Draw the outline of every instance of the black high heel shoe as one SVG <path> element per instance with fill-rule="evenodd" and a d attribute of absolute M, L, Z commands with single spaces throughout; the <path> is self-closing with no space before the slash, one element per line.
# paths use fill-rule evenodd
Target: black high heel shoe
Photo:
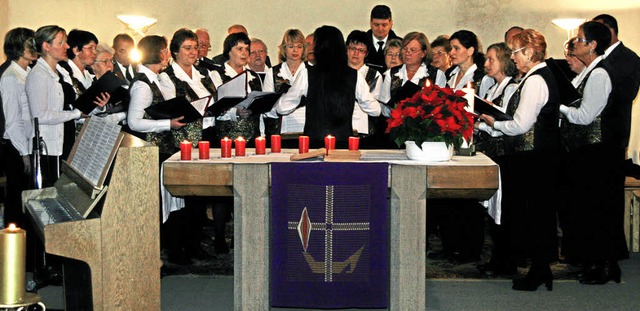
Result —
<path fill-rule="evenodd" d="M 548 291 L 552 291 L 553 287 L 553 276 L 550 269 L 548 265 L 541 265 L 539 266 L 532 266 L 531 268 L 525 277 L 518 279 L 514 279 L 512 287 L 513 290 L 528 291 L 536 291 L 540 285 L 545 284 L 545 286 Z"/>
<path fill-rule="evenodd" d="M 598 263 L 581 278 L 579 280 L 580 283 L 590 285 L 602 285 L 608 283 L 609 281 L 613 281 L 617 283 L 621 283 L 621 270 L 617 262 L 618 261 L 607 261 L 603 263 Z"/>

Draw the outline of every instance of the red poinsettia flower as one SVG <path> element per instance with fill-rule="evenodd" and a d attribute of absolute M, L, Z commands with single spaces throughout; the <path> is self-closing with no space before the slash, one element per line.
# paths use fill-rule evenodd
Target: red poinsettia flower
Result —
<path fill-rule="evenodd" d="M 461 91 L 455 91 L 450 88 L 441 88 L 434 85 L 424 87 L 411 97 L 401 101 L 391 113 L 391 117 L 387 121 L 388 125 L 386 131 L 400 147 L 405 141 L 412 140 L 419 145 L 426 141 L 442 141 L 459 149 L 463 139 L 468 141 L 473 133 L 473 114 L 465 110 L 467 103 L 463 97 L 465 93 Z"/>

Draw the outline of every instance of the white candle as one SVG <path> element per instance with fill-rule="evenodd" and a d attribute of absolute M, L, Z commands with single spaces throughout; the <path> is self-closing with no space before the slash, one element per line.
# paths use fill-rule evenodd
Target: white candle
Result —
<path fill-rule="evenodd" d="M 471 82 L 470 82 L 461 90 L 465 93 L 464 97 L 467 101 L 467 106 L 465 106 L 465 110 L 469 111 L 467 112 L 475 113 L 474 110 L 475 90 L 473 87 Z M 462 148 L 469 148 L 473 141 L 473 136 L 469 139 L 469 143 L 465 140 L 463 140 Z"/>

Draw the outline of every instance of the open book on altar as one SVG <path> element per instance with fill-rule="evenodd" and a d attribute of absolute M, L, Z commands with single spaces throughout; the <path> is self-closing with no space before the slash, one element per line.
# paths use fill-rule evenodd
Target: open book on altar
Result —
<path fill-rule="evenodd" d="M 187 100 L 183 95 L 151 106 L 145 109 L 146 113 L 153 119 L 171 119 L 183 116 L 182 123 L 189 123 L 194 122 L 204 117 L 206 112 L 210 109 L 210 103 L 213 97 L 210 95 L 191 101 Z"/>
<path fill-rule="evenodd" d="M 113 107 L 111 111 L 113 113 L 127 110 L 129 99 L 129 91 L 121 85 L 121 80 L 116 75 L 109 71 L 108 71 L 95 82 L 81 95 L 77 98 L 73 106 L 82 112 L 87 115 L 94 110 L 97 106 L 94 102 L 99 95 L 100 97 L 102 93 L 108 93 L 110 96 L 109 102 Z"/>

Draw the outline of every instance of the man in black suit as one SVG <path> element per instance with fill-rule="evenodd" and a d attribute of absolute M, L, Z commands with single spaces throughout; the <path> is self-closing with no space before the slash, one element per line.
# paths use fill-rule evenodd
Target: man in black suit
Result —
<path fill-rule="evenodd" d="M 115 52 L 113 60 L 114 62 L 114 66 L 113 73 L 124 82 L 121 84 L 128 86 L 131 81 L 135 75 L 136 71 L 134 67 L 131 63 L 130 55 L 131 51 L 134 47 L 134 41 L 130 34 L 122 33 L 115 36 L 113 40 L 113 48 Z"/>
<path fill-rule="evenodd" d="M 401 40 L 403 39 L 396 35 L 392 29 L 393 23 L 391 11 L 389 7 L 385 5 L 377 5 L 371 10 L 370 25 L 370 30 L 367 31 L 367 34 L 370 39 L 367 43 L 367 48 L 369 52 L 365 59 L 365 64 L 377 70 L 383 74 L 386 70 L 384 48 L 388 40 L 396 38 Z"/>

